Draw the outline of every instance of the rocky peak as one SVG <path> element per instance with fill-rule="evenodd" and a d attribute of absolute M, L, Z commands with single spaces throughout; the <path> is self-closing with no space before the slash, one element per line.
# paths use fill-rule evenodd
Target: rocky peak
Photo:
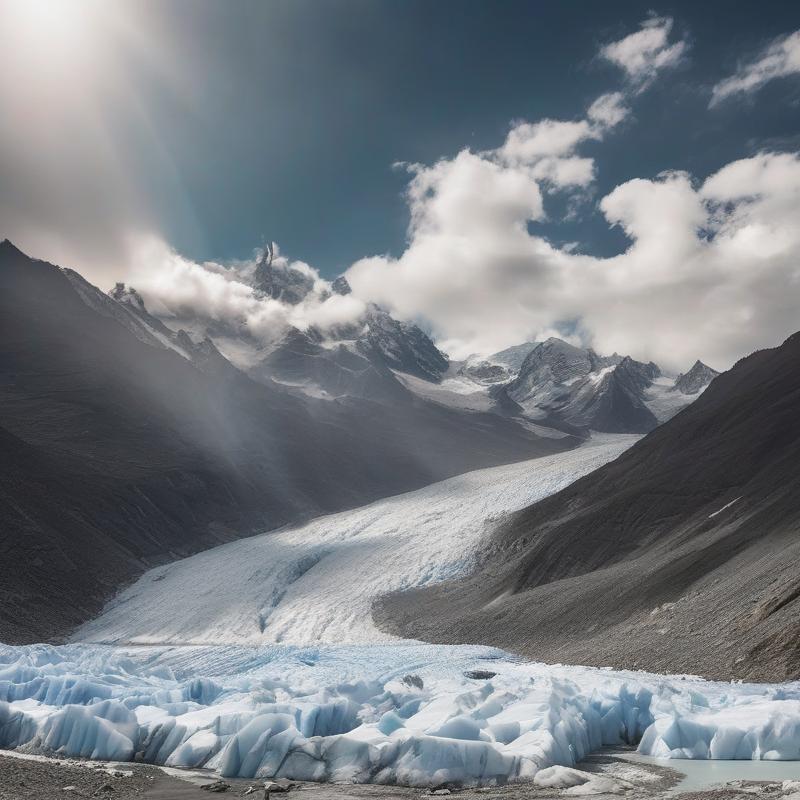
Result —
<path fill-rule="evenodd" d="M 351 287 L 347 279 L 344 275 L 340 275 L 335 279 L 331 285 L 331 288 L 334 294 L 345 296 L 350 294 L 352 291 Z"/>
<path fill-rule="evenodd" d="M 109 292 L 109 296 L 116 301 L 132 306 L 136 310 L 142 312 L 146 311 L 144 300 L 138 292 L 132 287 L 127 286 L 125 283 L 117 282 L 114 287 Z"/>
<path fill-rule="evenodd" d="M 555 337 L 551 337 L 536 347 L 526 358 L 521 367 L 517 381 L 526 381 L 530 376 L 537 383 L 548 380 L 558 384 L 586 375 L 592 371 L 593 366 L 589 351 L 577 347 Z"/>
<path fill-rule="evenodd" d="M 709 367 L 698 359 L 687 373 L 682 373 L 676 378 L 674 389 L 684 394 L 696 394 L 718 376 L 719 372 Z"/>
<path fill-rule="evenodd" d="M 273 247 L 270 243 L 265 249 L 254 273 L 254 288 L 265 296 L 294 305 L 300 303 L 313 288 L 314 280 L 312 275 L 283 263 L 275 264 Z"/>
<path fill-rule="evenodd" d="M 621 356 L 615 352 L 610 356 L 600 356 L 593 348 L 588 348 L 587 352 L 592 365 L 592 370 L 595 371 L 611 366 L 615 366 L 619 364 L 623 361 L 623 356 Z"/>
<path fill-rule="evenodd" d="M 370 358 L 379 360 L 391 368 L 437 383 L 449 366 L 449 360 L 435 345 L 431 339 L 416 324 L 400 322 L 381 309 L 373 307 L 367 312 L 366 329 L 357 342 L 358 349 Z"/>
<path fill-rule="evenodd" d="M 661 369 L 653 362 L 644 363 L 637 361 L 629 356 L 624 356 L 614 370 L 614 376 L 626 389 L 640 392 L 650 386 L 655 379 L 661 376 Z"/>

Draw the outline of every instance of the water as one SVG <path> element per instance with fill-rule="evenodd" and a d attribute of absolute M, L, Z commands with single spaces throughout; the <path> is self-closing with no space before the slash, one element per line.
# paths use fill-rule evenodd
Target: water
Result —
<path fill-rule="evenodd" d="M 671 789 L 670 793 L 690 792 L 704 790 L 723 784 L 738 780 L 781 782 L 785 780 L 800 780 L 800 761 L 711 760 L 668 759 L 645 756 L 636 753 L 627 753 L 623 756 L 631 761 L 657 765 L 683 774 L 682 780 Z"/>

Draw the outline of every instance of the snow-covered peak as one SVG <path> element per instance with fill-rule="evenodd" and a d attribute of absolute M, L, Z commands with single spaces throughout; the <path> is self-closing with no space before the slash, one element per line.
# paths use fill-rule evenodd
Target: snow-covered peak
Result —
<path fill-rule="evenodd" d="M 109 296 L 118 302 L 131 306 L 136 310 L 142 312 L 146 311 L 145 302 L 137 290 L 121 282 L 117 282 L 114 287 L 109 292 Z"/>
<path fill-rule="evenodd" d="M 373 307 L 367 312 L 366 329 L 356 344 L 360 351 L 370 358 L 377 358 L 392 369 L 433 381 L 439 381 L 449 365 L 449 358 L 438 349 L 430 338 L 416 324 L 397 321 L 385 311 L 377 307 Z"/>
<path fill-rule="evenodd" d="M 285 259 L 275 260 L 273 248 L 270 244 L 265 250 L 256 268 L 253 278 L 254 288 L 264 295 L 291 305 L 297 305 L 313 290 L 315 282 L 315 276 L 309 268 L 303 269 L 294 264 L 285 263 Z"/>
<path fill-rule="evenodd" d="M 593 362 L 588 351 L 577 347 L 557 338 L 551 337 L 532 350 L 523 362 L 518 376 L 513 385 L 513 391 L 518 394 L 529 394 L 549 384 L 566 384 L 578 378 L 586 376 L 593 371 Z"/>
<path fill-rule="evenodd" d="M 601 356 L 591 349 L 581 348 L 552 336 L 532 350 L 523 363 L 516 378 L 503 388 L 509 398 L 520 407 L 527 416 L 552 424 L 614 432 L 647 432 L 659 422 L 647 406 L 645 393 L 662 372 L 656 364 L 637 361 L 629 356 Z"/>

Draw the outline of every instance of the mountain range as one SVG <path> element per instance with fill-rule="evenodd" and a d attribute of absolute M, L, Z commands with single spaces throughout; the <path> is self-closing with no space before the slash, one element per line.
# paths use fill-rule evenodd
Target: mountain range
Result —
<path fill-rule="evenodd" d="M 452 362 L 417 324 L 396 319 L 378 306 L 368 306 L 360 319 L 332 330 L 290 328 L 268 347 L 243 334 L 191 320 L 190 331 L 150 312 L 137 289 L 119 283 L 106 294 L 74 271 L 30 258 L 6 240 L 0 246 L 0 431 L 4 443 L 0 465 L 0 554 L 6 567 L 0 579 L 0 639 L 9 642 L 58 638 L 92 615 L 121 587 L 146 569 L 229 540 L 423 486 L 461 472 L 557 452 L 575 446 L 590 430 L 644 431 L 658 424 L 654 397 L 667 398 L 670 414 L 695 399 L 716 373 L 699 364 L 680 381 L 662 378 L 659 368 L 616 355 L 606 358 L 558 340 L 525 344 L 485 361 L 497 370 L 482 376 L 479 364 Z M 253 272 L 255 291 L 286 303 L 301 303 L 314 284 L 301 270 L 277 266 L 268 251 Z M 322 290 L 345 295 L 351 290 L 343 276 Z"/>
<path fill-rule="evenodd" d="M 715 379 L 692 405 L 639 441 L 617 459 L 548 498 L 517 513 L 496 529 L 477 562 L 481 565 L 470 577 L 383 598 L 374 612 L 381 624 L 393 633 L 426 641 L 493 644 L 539 660 L 698 674 L 726 679 L 780 680 L 800 678 L 800 583 L 796 569 L 800 552 L 800 369 L 800 332 L 775 349 L 755 352 Z M 691 388 L 706 379 L 700 364 L 676 382 Z M 564 368 L 578 374 L 586 366 L 571 360 Z"/>
<path fill-rule="evenodd" d="M 31 259 L 7 241 L 0 244 L 0 527 L 0 641 L 11 642 L 55 639 L 100 609 L 107 598 L 147 568 L 231 539 L 418 487 L 468 469 L 515 461 L 572 447 L 572 437 L 543 437 L 512 420 L 488 413 L 467 413 L 422 400 L 403 387 L 376 354 L 391 351 L 381 331 L 354 368 L 349 362 L 341 367 L 345 377 L 392 388 L 391 402 L 370 391 L 321 399 L 270 379 L 255 380 L 224 357 L 211 340 L 171 329 L 149 313 L 135 291 L 117 285 L 108 296 L 73 271 Z"/>
<path fill-rule="evenodd" d="M 530 429 L 531 424 L 583 437 L 591 430 L 606 432 L 648 432 L 690 403 L 719 373 L 698 361 L 685 375 L 669 376 L 653 363 L 643 363 L 617 353 L 607 357 L 557 338 L 514 346 L 484 359 L 472 358 L 464 362 L 451 361 L 418 325 L 393 318 L 387 311 L 371 303 L 358 320 L 326 329 L 289 327 L 275 343 L 256 342 L 246 331 L 220 330 L 219 322 L 184 320 L 194 331 L 195 340 L 184 330 L 172 331 L 163 321 L 149 313 L 136 289 L 118 283 L 110 297 L 126 305 L 150 333 L 169 343 L 192 362 L 224 369 L 224 359 L 213 339 L 216 332 L 229 360 L 256 381 L 279 386 L 296 395 L 332 400 L 353 397 L 391 404 L 412 402 L 414 398 L 459 412 L 484 412 L 498 415 Z M 274 262 L 269 246 L 258 262 L 252 278 L 252 288 L 261 295 L 295 306 L 320 289 L 310 273 L 290 264 Z M 321 296 L 350 295 L 351 288 L 343 275 L 321 291 Z"/>

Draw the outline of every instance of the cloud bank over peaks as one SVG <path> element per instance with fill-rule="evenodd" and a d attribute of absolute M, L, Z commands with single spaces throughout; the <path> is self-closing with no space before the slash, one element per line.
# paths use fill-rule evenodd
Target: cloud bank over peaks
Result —
<path fill-rule="evenodd" d="M 312 288 L 298 303 L 292 304 L 266 295 L 254 285 L 256 269 L 261 253 L 256 253 L 252 259 L 222 264 L 214 262 L 197 263 L 178 254 L 161 239 L 154 237 L 142 237 L 131 242 L 131 266 L 126 279 L 142 296 L 150 312 L 160 317 L 173 327 L 202 328 L 214 338 L 243 337 L 258 345 L 268 345 L 278 340 L 290 326 L 304 330 L 313 326 L 325 331 L 333 327 L 355 322 L 364 314 L 365 304 L 353 295 L 343 296 L 332 292 L 330 284 L 319 276 L 316 270 L 303 262 L 290 260 L 280 254 L 276 245 L 272 268 L 277 271 L 291 270 L 312 278 Z M 228 353 L 236 361 L 238 353 Z"/>
<path fill-rule="evenodd" d="M 406 194 L 410 220 L 405 251 L 398 257 L 379 255 L 357 260 L 346 273 L 353 293 L 339 296 L 309 265 L 275 254 L 274 270 L 291 270 L 308 278 L 300 301 L 258 290 L 255 272 L 258 258 L 233 264 L 197 264 L 182 258 L 158 240 L 140 241 L 130 280 L 157 314 L 177 320 L 201 318 L 211 329 L 254 339 L 262 346 L 278 339 L 289 326 L 326 330 L 358 320 L 370 302 L 380 305 L 400 319 L 425 323 L 440 348 L 456 359 L 489 354 L 530 339 L 559 335 L 606 353 L 621 352 L 681 371 L 699 358 L 721 370 L 754 348 L 774 345 L 800 326 L 795 299 L 800 288 L 800 230 L 795 222 L 800 201 L 800 160 L 797 154 L 766 152 L 730 163 L 708 177 L 673 171 L 623 182 L 599 200 L 596 210 L 609 225 L 620 228 L 629 241 L 625 251 L 606 259 L 583 253 L 575 242 L 560 247 L 537 232 L 537 222 L 559 223 L 548 215 L 549 197 L 555 193 L 586 203 L 595 177 L 595 161 L 580 152 L 584 145 L 605 139 L 630 118 L 630 105 L 661 71 L 679 63 L 688 49 L 684 40 L 671 41 L 672 19 L 652 16 L 636 32 L 602 48 L 601 55 L 624 70 L 628 80 L 625 90 L 601 94 L 576 119 L 515 122 L 498 148 L 475 153 L 468 148 L 432 164 L 404 165 L 410 173 Z"/>
<path fill-rule="evenodd" d="M 407 250 L 397 259 L 381 256 L 359 260 L 346 274 L 356 297 L 386 305 L 401 317 L 430 319 L 438 344 L 457 359 L 473 353 L 487 354 L 575 321 L 585 340 L 601 352 L 624 352 L 680 370 L 697 357 L 722 369 L 755 347 L 771 346 L 799 327 L 795 299 L 800 286 L 800 231 L 795 220 L 800 197 L 800 160 L 796 154 L 765 153 L 729 164 L 698 185 L 686 172 L 666 172 L 654 179 L 633 179 L 620 185 L 602 199 L 598 207 L 610 225 L 619 226 L 631 241 L 625 253 L 603 259 L 559 248 L 528 230 L 528 223 L 543 217 L 542 195 L 537 180 L 527 168 L 509 167 L 466 150 L 429 168 L 417 168 L 408 195 L 412 219 Z"/>

